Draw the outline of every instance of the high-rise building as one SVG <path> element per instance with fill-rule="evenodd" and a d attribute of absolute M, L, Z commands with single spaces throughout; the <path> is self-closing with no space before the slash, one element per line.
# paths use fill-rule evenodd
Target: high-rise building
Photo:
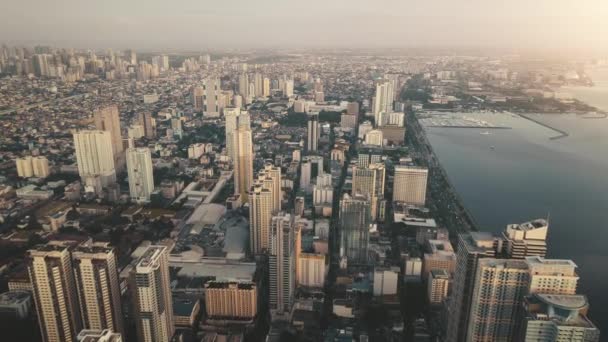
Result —
<path fill-rule="evenodd" d="M 263 91 L 262 96 L 266 97 L 270 96 L 271 92 L 270 79 L 268 78 L 264 78 L 263 81 Z"/>
<path fill-rule="evenodd" d="M 434 305 L 441 304 L 447 297 L 449 292 L 450 280 L 450 275 L 446 270 L 442 269 L 434 269 L 429 272 L 427 283 L 427 294 L 430 305 Z"/>
<path fill-rule="evenodd" d="M 48 177 L 50 174 L 49 164 L 47 158 L 43 156 L 37 156 L 32 158 L 32 165 L 33 173 L 35 177 L 44 178 Z"/>
<path fill-rule="evenodd" d="M 270 307 L 273 317 L 282 317 L 289 316 L 293 305 L 295 286 L 296 283 L 295 264 L 293 218 L 290 214 L 284 213 L 280 213 L 272 218 L 271 231 L 271 239 L 269 255 L 270 293 Z"/>
<path fill-rule="evenodd" d="M 383 146 L 383 140 L 384 140 L 382 131 L 377 129 L 376 129 L 369 131 L 365 136 L 365 143 L 366 145 L 377 146 Z"/>
<path fill-rule="evenodd" d="M 300 188 L 304 191 L 309 192 L 310 190 L 312 174 L 312 164 L 310 160 L 306 159 L 304 160 L 303 160 L 300 166 L 301 170 L 300 175 Z"/>
<path fill-rule="evenodd" d="M 359 103 L 357 102 L 349 102 L 347 105 L 347 114 L 356 116 L 358 119 L 359 111 Z"/>
<path fill-rule="evenodd" d="M 101 188 L 116 182 L 115 164 L 112 145 L 111 134 L 109 131 L 98 131 L 81 131 L 74 134 L 74 139 L 75 151 L 79 173 L 86 187 L 97 193 L 101 192 Z"/>
<path fill-rule="evenodd" d="M 57 342 L 61 341 L 71 342 L 76 341 L 76 337 L 82 328 L 78 299 L 70 250 L 74 245 L 65 241 L 64 243 L 50 243 L 29 250 L 27 259 L 29 276 L 33 287 L 33 292 L 41 334 L 43 342 Z"/>
<path fill-rule="evenodd" d="M 381 80 L 376 85 L 376 90 L 374 99 L 373 104 L 373 112 L 376 126 L 379 126 L 380 120 L 380 112 L 391 112 L 392 108 L 394 95 L 393 83 L 387 80 Z"/>
<path fill-rule="evenodd" d="M 454 276 L 452 295 L 449 300 L 448 311 L 447 342 L 461 342 L 466 341 L 467 331 L 469 326 L 469 322 L 473 292 L 476 282 L 478 263 L 485 258 L 492 258 L 496 257 L 499 240 L 490 233 L 482 232 L 471 232 L 459 234 L 459 242 L 457 252 L 456 270 Z"/>
<path fill-rule="evenodd" d="M 150 112 L 140 112 L 138 116 L 138 122 L 143 128 L 145 137 L 148 139 L 151 139 L 155 138 L 156 134 L 156 121 L 152 116 Z"/>
<path fill-rule="evenodd" d="M 319 118 L 317 113 L 308 113 L 307 136 L 307 152 L 314 152 L 318 150 L 318 144 L 320 136 L 319 123 Z"/>
<path fill-rule="evenodd" d="M 339 223 L 341 232 L 341 240 L 340 255 L 347 257 L 348 263 L 359 264 L 366 264 L 368 260 L 369 228 L 371 221 L 371 212 L 369 200 L 364 196 L 355 194 L 352 198 L 346 193 L 340 203 Z"/>
<path fill-rule="evenodd" d="M 16 166 L 17 172 L 19 177 L 25 178 L 29 178 L 34 176 L 33 167 L 32 157 L 30 156 L 24 156 L 26 157 L 18 158 L 16 160 Z"/>
<path fill-rule="evenodd" d="M 149 246 L 138 260 L 130 275 L 130 283 L 138 341 L 143 342 L 169 341 L 174 333 L 174 326 L 173 307 L 169 273 L 168 257 L 166 247 L 162 246 Z"/>
<path fill-rule="evenodd" d="M 307 253 L 299 253 L 297 260 L 297 284 L 305 287 L 322 288 L 324 285 L 327 268 L 325 261 L 326 260 L 325 255 L 321 254 Z"/>
<path fill-rule="evenodd" d="M 424 206 L 426 201 L 427 182 L 428 174 L 428 168 L 406 165 L 396 165 L 395 168 L 393 192 L 393 201 L 398 202 L 402 202 L 413 205 Z"/>
<path fill-rule="evenodd" d="M 130 197 L 136 202 L 142 203 L 149 202 L 150 198 L 150 194 L 154 191 L 153 169 L 150 150 L 144 147 L 145 148 L 131 148 L 127 149 L 126 157 L 127 161 L 127 167 L 129 183 Z"/>
<path fill-rule="evenodd" d="M 548 259 L 538 256 L 530 256 L 525 258 L 530 274 L 530 282 L 528 290 L 529 293 L 536 293 L 562 295 L 572 295 L 576 294 L 579 277 L 576 271 L 577 266 L 572 260 L 562 259 Z"/>
<path fill-rule="evenodd" d="M 284 83 L 284 87 L 283 92 L 284 96 L 288 97 L 292 97 L 294 94 L 294 82 L 291 78 L 290 80 L 285 80 Z"/>
<path fill-rule="evenodd" d="M 106 243 L 93 243 L 93 244 L 77 246 L 72 253 L 76 284 L 82 317 L 83 327 L 87 329 L 103 330 L 108 329 L 115 332 L 123 333 L 123 319 L 121 307 L 121 294 L 118 275 L 117 260 L 113 249 Z"/>
<path fill-rule="evenodd" d="M 222 97 L 221 82 L 218 78 L 208 78 L 203 80 L 202 89 L 202 108 L 200 109 L 205 117 L 219 117 L 222 108 L 221 97 Z M 200 95 L 200 90 L 198 92 Z"/>
<path fill-rule="evenodd" d="M 104 131 L 109 131 L 111 136 L 113 154 L 116 158 L 123 150 L 122 137 L 121 130 L 119 112 L 116 105 L 106 107 L 97 109 L 93 113 L 94 121 L 97 130 Z"/>
<path fill-rule="evenodd" d="M 262 183 L 256 182 L 252 187 L 249 196 L 249 200 L 250 206 L 249 210 L 250 238 L 250 252 L 255 255 L 262 253 L 264 250 L 268 250 L 270 246 L 270 227 L 272 218 L 273 200 L 273 195 L 270 189 L 264 187 Z"/>
<path fill-rule="evenodd" d="M 235 129 L 233 134 L 234 144 L 233 142 L 235 159 L 233 160 L 234 170 L 235 195 L 239 195 L 243 204 L 248 202 L 248 193 L 253 183 L 253 154 L 252 131 L 247 127 L 240 127 Z"/>
<path fill-rule="evenodd" d="M 250 128 L 250 119 L 249 115 L 247 111 L 241 111 L 240 107 L 233 107 L 229 108 L 224 108 L 225 122 L 226 150 L 228 158 L 229 156 L 234 162 L 236 159 L 235 155 L 234 138 L 234 133 L 237 128 Z"/>
<path fill-rule="evenodd" d="M 248 98 L 250 94 L 249 93 L 249 81 L 248 74 L 244 73 L 238 76 L 238 92 L 240 96 L 244 99 Z"/>
<path fill-rule="evenodd" d="M 380 163 L 372 164 L 365 168 L 360 168 L 356 166 L 353 166 L 353 171 L 352 194 L 360 194 L 365 196 L 369 199 L 371 208 L 370 207 L 372 220 L 376 218 L 378 214 L 378 202 L 384 197 L 385 177 L 385 169 L 384 164 Z"/>
<path fill-rule="evenodd" d="M 210 281 L 205 284 L 205 304 L 207 316 L 213 319 L 223 319 L 252 320 L 257 314 L 258 298 L 257 287 L 254 283 L 244 282 L 230 282 Z"/>
<path fill-rule="evenodd" d="M 260 97 L 263 96 L 263 78 L 262 74 L 258 73 L 255 73 L 253 78 L 253 82 L 255 91 L 255 93 L 254 93 L 256 97 Z"/>
<path fill-rule="evenodd" d="M 546 240 L 548 228 L 548 222 L 542 218 L 535 220 L 519 224 L 509 224 L 503 233 L 503 237 L 505 241 L 504 246 L 504 252 L 509 258 L 518 259 L 522 259 L 527 256 L 538 256 L 545 257 L 547 250 Z"/>
<path fill-rule="evenodd" d="M 450 276 L 454 273 L 456 265 L 456 255 L 449 240 L 436 240 L 434 239 L 426 241 L 428 253 L 424 253 L 423 268 L 423 274 L 422 272 L 423 279 L 427 279 L 430 274 L 433 270 L 445 270 Z"/>
<path fill-rule="evenodd" d="M 479 260 L 475 277 L 473 283 L 472 297 L 465 341 L 512 341 L 516 335 L 516 324 L 527 288 L 529 280 L 529 275 L 526 263 L 522 260 L 485 258 Z"/>
<path fill-rule="evenodd" d="M 529 342 L 537 341 L 548 342 L 574 341 L 575 342 L 596 342 L 600 341 L 600 331 L 587 316 L 589 305 L 586 296 L 581 295 L 532 294 L 524 299 L 524 317 L 522 333 L 518 340 Z"/>
<path fill-rule="evenodd" d="M 275 166 L 270 163 L 266 163 L 263 168 L 258 175 L 259 181 L 263 183 L 263 186 L 271 191 L 272 195 L 272 214 L 277 213 L 281 211 L 282 192 L 281 185 L 281 171 L 280 167 Z"/>
<path fill-rule="evenodd" d="M 192 100 L 193 106 L 195 111 L 199 112 L 203 112 L 204 100 L 205 92 L 204 88 L 200 86 L 197 86 L 193 88 L 192 93 Z"/>

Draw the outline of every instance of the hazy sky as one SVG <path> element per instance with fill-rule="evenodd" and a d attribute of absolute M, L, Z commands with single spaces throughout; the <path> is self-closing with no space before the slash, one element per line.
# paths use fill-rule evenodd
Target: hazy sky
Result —
<path fill-rule="evenodd" d="M 0 42 L 33 44 L 46 43 L 58 46 L 134 48 L 144 49 L 163 48 L 206 49 L 213 48 L 288 47 L 371 47 L 444 46 L 590 49 L 608 51 L 608 0 L 297 0 L 95 0 L 3 0 L 0 12 Z"/>

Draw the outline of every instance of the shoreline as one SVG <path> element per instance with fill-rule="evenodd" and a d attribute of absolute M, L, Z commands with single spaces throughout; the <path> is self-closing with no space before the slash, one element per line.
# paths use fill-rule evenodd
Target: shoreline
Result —
<path fill-rule="evenodd" d="M 410 127 L 414 127 L 413 132 L 409 137 L 410 141 L 410 146 L 421 156 L 425 166 L 429 171 L 429 182 L 428 197 L 433 201 L 432 205 L 436 207 L 437 213 L 445 224 L 445 228 L 449 229 L 451 238 L 462 232 L 479 231 L 479 226 L 471 212 L 466 207 L 462 198 L 450 180 L 446 171 L 436 155 L 428 139 L 426 131 L 419 121 L 414 112 L 406 113 L 406 119 Z M 441 201 L 437 201 L 438 194 L 449 194 L 448 203 Z M 437 192 L 434 187 L 432 183 L 436 181 L 445 187 Z M 436 206 L 443 204 L 445 207 L 441 208 Z"/>

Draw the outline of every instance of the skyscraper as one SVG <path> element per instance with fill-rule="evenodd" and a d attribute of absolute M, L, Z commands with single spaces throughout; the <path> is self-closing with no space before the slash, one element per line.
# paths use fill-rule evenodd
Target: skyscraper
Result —
<path fill-rule="evenodd" d="M 243 203 L 248 203 L 248 192 L 250 189 L 253 182 L 253 156 L 252 131 L 247 127 L 240 127 L 233 131 L 235 132 L 233 138 L 234 153 L 235 157 L 234 161 L 234 173 L 235 195 L 239 195 Z"/>
<path fill-rule="evenodd" d="M 133 201 L 142 203 L 149 202 L 150 198 L 150 194 L 154 191 L 153 169 L 150 150 L 144 147 L 145 148 L 129 148 L 126 153 L 130 195 Z"/>
<path fill-rule="evenodd" d="M 117 157 L 123 150 L 122 138 L 119 113 L 117 106 L 114 105 L 103 108 L 96 109 L 93 113 L 94 120 L 95 124 L 97 130 L 104 131 L 109 131 L 111 136 L 112 146 L 112 150 L 115 157 Z"/>
<path fill-rule="evenodd" d="M 74 245 L 64 241 L 63 243 L 50 243 L 40 246 L 28 251 L 27 261 L 29 275 L 33 288 L 33 292 L 41 334 L 43 342 L 71 342 L 76 341 L 76 337 L 82 328 L 78 299 L 70 250 Z"/>
<path fill-rule="evenodd" d="M 316 152 L 318 149 L 318 144 L 320 136 L 319 123 L 319 118 L 317 113 L 308 113 L 307 136 L 307 152 Z"/>
<path fill-rule="evenodd" d="M 221 97 L 222 97 L 221 90 L 221 81 L 217 78 L 208 78 L 203 81 L 202 87 L 203 89 L 203 95 L 202 110 L 204 117 L 219 117 L 222 108 Z"/>
<path fill-rule="evenodd" d="M 347 194 L 345 194 L 340 202 L 339 224 L 341 231 L 341 256 L 346 256 L 349 263 L 360 264 L 366 264 L 368 260 L 369 228 L 371 221 L 371 212 L 369 200 L 364 196 L 356 194 L 352 197 Z"/>
<path fill-rule="evenodd" d="M 526 293 L 529 279 L 529 275 L 526 264 L 523 260 L 485 258 L 479 260 L 473 284 L 472 298 L 465 341 L 513 341 L 516 333 L 516 322 L 520 315 L 523 298 Z"/>
<path fill-rule="evenodd" d="M 234 143 L 235 145 L 234 136 L 235 130 L 240 127 L 245 128 L 250 128 L 250 119 L 249 115 L 247 111 L 241 111 L 240 107 L 233 107 L 229 108 L 224 108 L 225 121 L 225 125 L 226 147 L 227 156 L 230 157 L 233 162 L 236 160 Z"/>
<path fill-rule="evenodd" d="M 548 222 L 543 219 L 538 219 L 520 224 L 509 224 L 503 233 L 503 237 L 505 241 L 504 246 L 504 252 L 509 258 L 522 259 L 527 256 L 538 256 L 545 257 L 547 250 L 546 240 L 548 228 Z"/>
<path fill-rule="evenodd" d="M 263 96 L 263 78 L 262 74 L 258 73 L 255 73 L 254 76 L 253 85 L 254 83 L 255 95 L 256 97 L 260 97 Z"/>
<path fill-rule="evenodd" d="M 266 97 L 270 96 L 271 90 L 270 83 L 270 79 L 268 78 L 264 78 L 263 81 L 263 96 Z"/>
<path fill-rule="evenodd" d="M 35 177 L 44 178 L 48 177 L 50 174 L 49 164 L 47 158 L 43 156 L 37 156 L 32 158 L 32 165 L 33 173 Z"/>
<path fill-rule="evenodd" d="M 396 165 L 395 169 L 393 191 L 393 201 L 398 202 L 402 202 L 413 205 L 424 206 L 426 201 L 428 171 L 426 168 L 407 165 Z"/>
<path fill-rule="evenodd" d="M 109 247 L 108 243 L 95 243 L 88 245 L 77 246 L 72 253 L 76 284 L 84 329 L 102 330 L 109 329 L 114 332 L 123 333 L 123 319 L 121 307 L 121 295 L 118 276 L 117 262 L 113 247 Z"/>
<path fill-rule="evenodd" d="M 16 167 L 18 176 L 24 178 L 29 178 L 34 176 L 33 167 L 32 157 L 30 156 L 24 156 L 26 157 L 18 158 L 16 160 Z"/>
<path fill-rule="evenodd" d="M 374 99 L 373 104 L 373 111 L 376 127 L 380 126 L 380 112 L 391 112 L 392 108 L 394 95 L 394 91 L 392 82 L 385 80 L 380 80 L 376 85 L 376 90 Z"/>
<path fill-rule="evenodd" d="M 138 118 L 138 123 L 142 126 L 144 130 L 144 134 L 147 139 L 151 139 L 155 138 L 156 134 L 156 122 L 154 118 L 152 118 L 152 116 L 150 112 L 140 112 Z"/>
<path fill-rule="evenodd" d="M 193 88 L 192 93 L 192 100 L 193 106 L 195 111 L 199 112 L 203 112 L 204 100 L 205 92 L 204 88 L 200 86 L 197 86 Z"/>
<path fill-rule="evenodd" d="M 270 228 L 273 212 L 272 214 L 273 204 L 273 195 L 270 189 L 264 187 L 261 182 L 256 182 L 252 187 L 249 196 L 249 200 L 250 206 L 249 210 L 250 238 L 250 249 L 252 254 L 256 255 L 262 253 L 264 250 L 268 250 L 270 246 Z"/>
<path fill-rule="evenodd" d="M 247 99 L 249 96 L 249 79 L 247 74 L 245 73 L 244 73 L 238 76 L 238 91 L 239 95 L 241 95 L 243 99 Z"/>
<path fill-rule="evenodd" d="M 385 168 L 383 163 L 376 163 L 372 164 L 365 168 L 360 168 L 356 166 L 353 166 L 353 175 L 352 190 L 353 194 L 359 194 L 369 197 L 372 220 L 376 218 L 378 213 L 378 201 L 384 197 L 385 177 Z"/>
<path fill-rule="evenodd" d="M 277 213 L 281 211 L 282 192 L 281 185 L 281 171 L 280 167 L 275 166 L 270 163 L 266 163 L 263 169 L 259 172 L 258 178 L 264 185 L 264 187 L 270 190 L 272 194 L 272 214 Z"/>
<path fill-rule="evenodd" d="M 86 187 L 93 189 L 96 193 L 100 192 L 102 188 L 116 181 L 116 177 L 114 163 L 114 158 L 110 131 L 98 131 L 81 131 L 74 134 L 74 139 L 75 151 L 79 173 Z"/>
<path fill-rule="evenodd" d="M 447 342 L 461 342 L 466 341 L 467 332 L 471 309 L 471 304 L 475 287 L 477 268 L 480 260 L 484 258 L 495 258 L 499 240 L 490 233 L 480 232 L 471 232 L 459 234 L 459 242 L 457 252 L 457 259 L 452 292 L 448 305 L 448 315 Z"/>
<path fill-rule="evenodd" d="M 294 244 L 293 217 L 289 214 L 285 213 L 281 213 L 272 218 L 271 233 L 271 239 L 269 261 L 270 283 L 270 307 L 273 318 L 284 317 L 290 313 L 293 305 L 293 299 L 295 288 L 295 265 Z"/>
<path fill-rule="evenodd" d="M 149 246 L 139 259 L 131 273 L 130 278 L 130 284 L 134 308 L 134 312 L 138 341 L 143 342 L 148 342 L 169 341 L 173 335 L 175 330 L 174 325 L 172 295 L 170 285 L 168 258 L 166 247 L 162 246 Z"/>

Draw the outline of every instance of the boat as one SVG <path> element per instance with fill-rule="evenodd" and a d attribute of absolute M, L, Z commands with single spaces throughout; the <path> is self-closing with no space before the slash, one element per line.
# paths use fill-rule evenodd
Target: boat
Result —
<path fill-rule="evenodd" d="M 484 131 L 479 133 L 482 135 L 488 135 L 492 134 L 488 131 Z"/>
<path fill-rule="evenodd" d="M 491 150 L 495 150 L 495 146 L 492 145 L 490 148 Z"/>

